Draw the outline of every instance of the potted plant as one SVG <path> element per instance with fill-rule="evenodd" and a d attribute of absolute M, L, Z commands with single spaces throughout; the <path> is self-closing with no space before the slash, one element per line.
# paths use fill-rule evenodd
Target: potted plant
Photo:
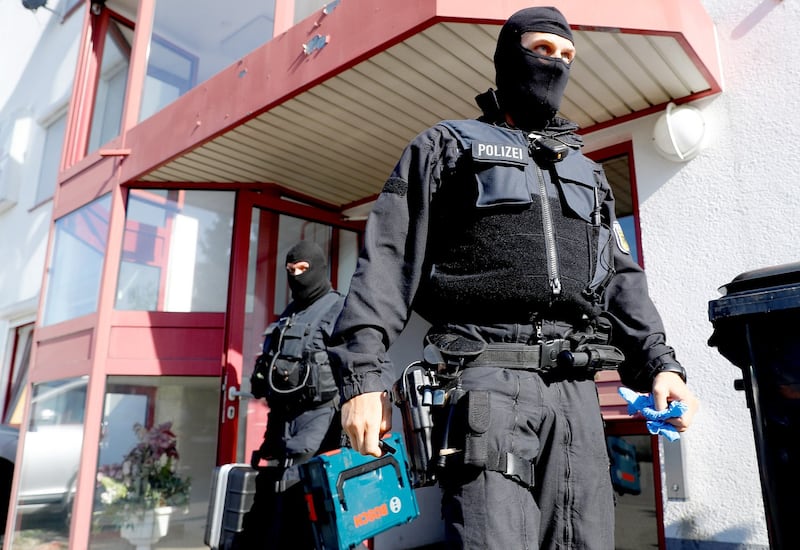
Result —
<path fill-rule="evenodd" d="M 136 422 L 132 427 L 139 441 L 124 457 L 122 462 L 103 466 L 99 469 L 98 476 L 99 503 L 98 518 L 102 523 L 111 523 L 120 527 L 122 536 L 134 543 L 139 548 L 145 548 L 166 534 L 172 507 L 186 505 L 189 499 L 190 478 L 177 475 L 178 454 L 175 435 L 171 430 L 172 422 L 166 422 L 148 429 Z"/>

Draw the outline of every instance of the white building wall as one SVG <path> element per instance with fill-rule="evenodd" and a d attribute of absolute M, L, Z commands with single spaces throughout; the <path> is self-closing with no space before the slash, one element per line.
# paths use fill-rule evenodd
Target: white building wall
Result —
<path fill-rule="evenodd" d="M 0 159 L 7 154 L 0 176 L 0 286 L 0 394 L 4 395 L 12 333 L 15 327 L 35 320 L 43 274 L 53 200 L 37 201 L 36 197 L 46 128 L 54 116 L 64 112 L 71 92 L 83 15 L 80 11 L 64 21 L 59 14 L 42 8 L 34 12 L 24 9 L 19 0 L 0 0 L 0 120 Z M 48 4 L 54 11 L 63 13 L 67 0 L 51 0 Z"/>
<path fill-rule="evenodd" d="M 742 373 L 706 343 L 713 330 L 708 317 L 708 302 L 721 296 L 717 289 L 742 272 L 800 260 L 798 175 L 800 171 L 800 71 L 792 56 L 800 50 L 800 4 L 777 0 L 752 1 L 703 0 L 716 26 L 725 81 L 723 94 L 692 104 L 702 110 L 708 126 L 708 146 L 694 159 L 684 163 L 669 162 L 655 152 L 651 136 L 657 115 L 601 132 L 586 138 L 592 148 L 624 139 L 633 139 L 639 197 L 644 259 L 652 296 L 662 314 L 669 340 L 689 372 L 690 385 L 702 402 L 693 427 L 682 438 L 687 500 L 668 500 L 665 509 L 666 537 L 735 544 L 739 547 L 767 547 L 768 542 L 751 420 L 744 393 L 733 390 L 733 383 Z"/>

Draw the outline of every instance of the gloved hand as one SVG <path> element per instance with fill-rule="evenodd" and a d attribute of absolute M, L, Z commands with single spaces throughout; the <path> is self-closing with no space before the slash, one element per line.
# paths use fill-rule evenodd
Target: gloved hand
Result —
<path fill-rule="evenodd" d="M 655 409 L 653 399 L 651 394 L 641 394 L 625 387 L 620 387 L 618 391 L 628 404 L 628 412 L 631 416 L 638 414 L 646 419 L 646 425 L 649 432 L 655 435 L 660 435 L 671 441 L 675 441 L 680 437 L 676 428 L 672 425 L 666 422 L 667 419 L 680 417 L 689 408 L 686 404 L 680 401 L 673 401 L 669 403 L 667 409 L 659 411 Z"/>

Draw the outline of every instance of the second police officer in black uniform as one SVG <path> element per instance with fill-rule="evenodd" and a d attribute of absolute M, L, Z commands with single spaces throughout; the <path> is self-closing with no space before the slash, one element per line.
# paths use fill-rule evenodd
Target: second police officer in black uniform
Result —
<path fill-rule="evenodd" d="M 561 353 L 613 344 L 625 354 L 619 369 L 623 382 L 637 391 L 652 392 L 656 407 L 663 410 L 672 399 L 686 402 L 689 411 L 671 421 L 680 432 L 689 427 L 698 402 L 685 384 L 686 373 L 665 341 L 663 324 L 648 294 L 645 274 L 632 258 L 615 216 L 613 195 L 600 166 L 583 156 L 576 125 L 557 116 L 575 52 L 571 29 L 556 7 L 535 7 L 515 12 L 501 28 L 494 57 L 497 89 L 477 98 L 485 114 L 480 120 L 444 121 L 422 132 L 408 145 L 384 186 L 368 220 L 364 246 L 329 351 L 341 380 L 343 427 L 354 448 L 365 454 L 380 455 L 379 436 L 392 427 L 388 391 L 395 373 L 385 352 L 405 326 L 412 308 L 433 325 L 425 339 L 453 358 L 459 358 L 461 392 L 447 445 L 449 453 L 437 476 L 443 489 L 442 510 L 449 547 L 482 549 L 562 548 L 613 549 L 614 509 L 602 420 L 592 368 L 566 367 L 554 360 Z"/>
<path fill-rule="evenodd" d="M 297 466 L 318 454 L 338 448 L 341 442 L 341 425 L 338 409 L 339 395 L 326 350 L 327 340 L 343 304 L 343 296 L 330 285 L 326 258 L 321 248 L 312 241 L 300 241 L 289 249 L 286 256 L 287 279 L 293 299 L 276 322 L 266 328 L 263 347 L 250 380 L 253 396 L 266 399 L 270 409 L 263 443 L 252 457 L 253 466 L 258 470 L 254 503 L 243 519 L 243 531 L 238 534 L 233 546 L 234 550 L 261 550 L 267 548 L 313 549 L 317 547 L 312 529 Z"/>

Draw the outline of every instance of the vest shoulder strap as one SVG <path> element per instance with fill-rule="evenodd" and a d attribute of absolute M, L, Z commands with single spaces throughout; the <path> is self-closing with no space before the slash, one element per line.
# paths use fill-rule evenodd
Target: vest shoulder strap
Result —
<path fill-rule="evenodd" d="M 311 307 L 318 306 L 316 313 L 309 324 L 312 330 L 309 332 L 313 334 L 319 326 L 323 323 L 330 325 L 338 316 L 343 306 L 343 295 L 339 292 L 335 290 L 331 290 L 328 294 L 319 299 L 317 303 L 313 304 Z"/>

